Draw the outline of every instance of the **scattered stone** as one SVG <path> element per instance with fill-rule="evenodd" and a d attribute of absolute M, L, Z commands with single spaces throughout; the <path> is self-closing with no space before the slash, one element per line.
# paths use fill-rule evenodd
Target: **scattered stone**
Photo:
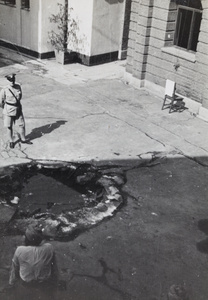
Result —
<path fill-rule="evenodd" d="M 76 180 L 77 182 L 78 183 L 83 185 L 88 183 L 89 182 L 94 178 L 95 178 L 95 173 L 87 172 L 89 173 L 85 173 L 87 174 L 77 176 Z"/>
<path fill-rule="evenodd" d="M 108 191 L 111 195 L 114 195 L 120 192 L 119 191 L 115 186 L 109 186 Z"/>
<path fill-rule="evenodd" d="M 98 211 L 103 212 L 104 212 L 108 210 L 108 207 L 103 203 L 99 203 L 96 207 Z"/>
<path fill-rule="evenodd" d="M 6 200 L 2 197 L 0 197 L 0 203 L 2 204 L 6 204 Z"/>
<path fill-rule="evenodd" d="M 117 185 L 122 186 L 125 182 L 124 183 L 124 178 L 116 175 L 112 177 L 113 180 Z"/>
<path fill-rule="evenodd" d="M 113 182 L 111 178 L 107 177 L 104 177 L 104 176 L 100 178 L 97 182 L 97 183 L 102 185 L 104 188 L 108 187 L 108 186 L 113 184 Z"/>
<path fill-rule="evenodd" d="M 69 225 L 67 226 L 61 226 L 59 229 L 59 236 L 64 237 L 62 236 L 67 236 L 72 233 L 77 226 L 77 225 L 73 223 L 69 223 Z"/>
<path fill-rule="evenodd" d="M 61 222 L 61 224 L 66 225 L 66 226 L 70 224 L 70 223 L 66 217 L 62 215 L 61 215 L 57 217 L 57 220 Z"/>
<path fill-rule="evenodd" d="M 158 214 L 154 212 L 152 212 L 151 215 L 158 216 Z"/>
<path fill-rule="evenodd" d="M 124 183 L 124 178 L 122 176 L 114 175 L 105 175 L 101 178 L 108 180 L 110 185 L 111 183 L 112 185 L 112 182 L 119 186 L 123 185 Z"/>
<path fill-rule="evenodd" d="M 114 195 L 108 195 L 107 198 L 106 204 L 108 200 L 113 200 L 111 201 L 115 200 L 118 201 L 122 201 L 122 196 L 118 193 Z"/>
<path fill-rule="evenodd" d="M 50 213 L 38 213 L 34 215 L 35 220 L 36 219 L 39 219 L 47 217 L 51 217 L 53 215 Z M 38 210 L 39 212 L 39 209 Z"/>
<path fill-rule="evenodd" d="M 35 222 L 42 226 L 44 237 L 52 239 L 59 238 L 68 236 L 77 229 L 82 230 L 91 227 L 106 218 L 111 217 L 116 210 L 123 202 L 120 186 L 125 183 L 125 176 L 123 171 L 119 168 L 101 169 L 93 168 L 86 164 L 75 165 L 61 162 L 51 162 L 46 160 L 42 160 L 34 164 L 20 165 L 17 169 L 14 165 L 9 169 L 11 176 L 7 177 L 3 174 L 0 174 L 1 184 L 7 184 L 8 195 L 1 193 L 0 205 L 0 223 L 10 222 L 16 211 L 16 208 L 19 203 L 19 208 L 15 217 L 9 224 L 15 234 L 24 233 L 27 225 Z M 56 182 L 59 189 L 62 183 L 72 190 L 77 192 L 70 193 L 63 204 L 62 198 L 59 194 L 49 197 L 46 192 L 46 196 L 42 197 L 43 201 L 40 205 L 35 199 L 36 195 L 35 189 L 26 189 L 21 199 L 13 195 L 22 190 L 24 187 L 24 180 L 28 180 L 21 174 L 28 170 L 29 181 L 36 172 L 42 176 L 51 176 Z M 12 195 L 10 202 L 11 206 L 7 205 L 6 199 L 9 199 L 9 195 Z M 22 177 L 23 181 L 18 181 Z M 7 182 L 9 180 L 9 187 Z M 4 210 L 7 210 L 5 214 Z"/>
<path fill-rule="evenodd" d="M 143 160 L 151 161 L 153 156 L 154 155 L 150 152 L 146 153 L 144 153 L 139 155 L 139 157 Z"/>
<path fill-rule="evenodd" d="M 16 208 L 9 206 L 5 204 L 0 204 L 0 222 L 1 224 L 8 223 L 12 218 L 16 212 Z"/>
<path fill-rule="evenodd" d="M 19 197 L 15 196 L 13 200 L 9 201 L 13 204 L 18 204 L 20 200 Z"/>

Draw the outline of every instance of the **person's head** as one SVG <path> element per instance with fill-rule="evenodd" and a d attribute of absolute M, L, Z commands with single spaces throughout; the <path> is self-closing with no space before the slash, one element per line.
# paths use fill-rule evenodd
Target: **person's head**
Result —
<path fill-rule="evenodd" d="M 5 76 L 6 78 L 10 83 L 10 84 L 14 84 L 15 82 L 15 78 L 16 74 L 12 73 L 14 74 L 7 75 Z"/>
<path fill-rule="evenodd" d="M 35 225 L 32 224 L 28 226 L 25 232 L 25 245 L 28 246 L 39 246 L 43 239 L 42 230 Z"/>

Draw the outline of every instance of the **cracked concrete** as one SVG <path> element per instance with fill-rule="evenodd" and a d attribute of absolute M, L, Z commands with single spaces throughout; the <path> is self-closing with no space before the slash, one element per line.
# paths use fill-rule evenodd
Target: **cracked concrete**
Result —
<path fill-rule="evenodd" d="M 152 151 L 170 151 L 174 149 L 188 157 L 206 157 L 208 152 L 207 131 L 208 124 L 192 115 L 187 111 L 169 114 L 167 110 L 161 111 L 162 98 L 155 97 L 150 91 L 134 88 L 124 82 L 122 75 L 124 71 L 125 61 L 115 62 L 91 68 L 77 64 L 62 66 L 57 66 L 54 60 L 40 61 L 18 55 L 1 47 L 2 56 L 10 55 L 20 63 L 14 64 L 12 60 L 9 65 L 0 69 L 0 74 L 3 75 L 15 69 L 18 81 L 22 84 L 23 94 L 22 104 L 25 116 L 28 136 L 32 141 L 34 145 L 22 145 L 17 142 L 15 149 L 9 150 L 3 127 L 0 127 L 1 135 L 1 144 L 0 165 L 6 165 L 33 160 L 41 158 L 46 159 L 73 161 L 114 159 L 117 155 L 121 159 L 136 158 L 141 153 Z M 1 77 L 0 86 L 6 84 L 5 79 Z M 35 70 L 44 70 L 39 73 Z"/>
<path fill-rule="evenodd" d="M 187 112 L 169 114 L 167 110 L 161 111 L 163 94 L 160 98 L 147 90 L 134 88 L 123 79 L 125 60 L 89 68 L 78 64 L 62 66 L 56 64 L 54 60 L 38 61 L 0 47 L 1 58 L 0 87 L 6 83 L 3 75 L 15 71 L 18 81 L 22 84 L 23 94 L 22 103 L 26 121 L 27 135 L 34 145 L 22 145 L 17 142 L 14 149 L 9 149 L 3 126 L 0 126 L 0 166 L 4 167 L 24 163 L 49 163 L 62 164 L 66 162 L 79 163 L 88 162 L 98 167 L 105 165 L 110 170 L 125 171 L 127 181 L 121 189 L 127 199 L 127 205 L 117 212 L 112 219 L 92 228 L 69 243 L 63 242 L 51 241 L 56 250 L 62 288 L 57 292 L 56 299 L 103 300 L 144 300 L 151 299 L 166 300 L 169 288 L 174 284 L 185 282 L 190 293 L 190 299 L 206 300 L 208 291 L 207 286 L 207 248 L 206 231 L 200 233 L 199 222 L 207 219 L 207 207 L 208 123 Z M 17 245 L 21 245 L 21 237 L 12 235 L 1 237 L 1 261 L 0 270 L 1 288 L 8 280 L 8 274 L 12 256 Z"/>

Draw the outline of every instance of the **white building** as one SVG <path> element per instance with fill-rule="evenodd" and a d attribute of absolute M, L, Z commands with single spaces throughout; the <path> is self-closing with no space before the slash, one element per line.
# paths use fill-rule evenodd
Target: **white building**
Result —
<path fill-rule="evenodd" d="M 130 0 L 69 0 L 68 6 L 73 8 L 73 15 L 78 23 L 79 31 L 78 29 L 79 45 L 69 44 L 68 48 L 78 53 L 81 62 L 88 65 L 114 60 L 124 57 L 127 49 L 128 28 L 125 29 L 125 20 L 127 20 L 130 13 L 129 4 Z M 58 9 L 57 3 L 65 4 L 65 0 L 0 0 L 0 45 L 6 46 L 29 54 L 35 57 L 43 58 L 52 57 L 54 54 L 54 50 L 48 39 L 48 33 L 54 25 L 50 23 L 49 17 L 53 14 L 56 14 Z"/>

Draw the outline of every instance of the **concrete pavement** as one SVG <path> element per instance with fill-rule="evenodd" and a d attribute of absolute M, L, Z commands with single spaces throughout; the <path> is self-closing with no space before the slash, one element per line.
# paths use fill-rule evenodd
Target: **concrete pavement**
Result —
<path fill-rule="evenodd" d="M 144 156 L 153 151 L 169 152 L 176 151 L 183 155 L 206 160 L 208 145 L 207 135 L 208 123 L 192 115 L 187 111 L 169 114 L 167 110 L 161 111 L 163 94 L 159 97 L 144 89 L 137 89 L 130 85 L 124 80 L 125 66 L 125 61 L 118 61 L 102 65 L 91 67 L 75 64 L 62 66 L 57 64 L 54 59 L 40 61 L 16 53 L 5 48 L 1 48 L 0 86 L 7 84 L 4 75 L 13 72 L 17 73 L 17 80 L 22 84 L 23 94 L 22 104 L 26 122 L 27 135 L 32 141 L 34 145 L 22 145 L 17 143 L 14 149 L 9 149 L 2 123 L 0 128 L 1 140 L 1 153 L 0 162 L 1 166 L 38 159 L 73 161 L 82 161 L 116 159 L 132 159 Z"/>
<path fill-rule="evenodd" d="M 27 127 L 27 135 L 32 141 L 34 145 L 22 145 L 17 141 L 14 149 L 9 149 L 2 124 L 0 128 L 1 140 L 1 150 L 0 165 L 5 166 L 38 160 L 55 161 L 91 162 L 95 164 L 114 166 L 117 172 L 123 170 L 126 177 L 126 182 L 122 189 L 127 198 L 126 203 L 113 217 L 86 231 L 69 242 L 52 241 L 57 255 L 60 278 L 67 287 L 58 290 L 55 299 L 88 300 L 167 300 L 167 293 L 172 284 L 186 283 L 192 299 L 207 300 L 207 240 L 203 243 L 207 233 L 207 153 L 208 149 L 207 134 L 208 124 L 187 111 L 169 114 L 167 110 L 161 111 L 163 94 L 159 97 L 144 89 L 137 89 L 125 82 L 123 75 L 125 71 L 125 61 L 120 61 L 94 67 L 87 67 L 76 64 L 64 66 L 57 65 L 54 60 L 38 61 L 1 48 L 0 86 L 6 83 L 3 75 L 15 71 L 23 89 L 23 106 Z M 16 246 L 21 244 L 21 236 L 5 235 L 0 238 L 1 258 L 0 275 L 1 287 L 6 284 L 12 257 Z M 8 300 L 7 295 L 1 294 L 3 300 Z"/>

